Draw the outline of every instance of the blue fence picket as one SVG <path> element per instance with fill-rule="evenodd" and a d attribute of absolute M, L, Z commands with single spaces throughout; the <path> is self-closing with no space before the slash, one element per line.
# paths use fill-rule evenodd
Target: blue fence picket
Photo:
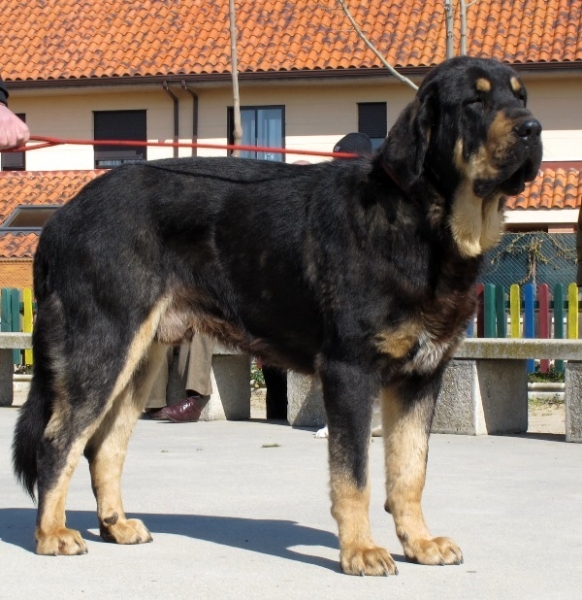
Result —
<path fill-rule="evenodd" d="M 524 338 L 535 338 L 535 288 L 533 284 L 526 284 L 523 286 L 524 300 Z M 527 367 L 528 373 L 533 373 L 535 370 L 535 362 L 532 358 L 527 361 Z"/>

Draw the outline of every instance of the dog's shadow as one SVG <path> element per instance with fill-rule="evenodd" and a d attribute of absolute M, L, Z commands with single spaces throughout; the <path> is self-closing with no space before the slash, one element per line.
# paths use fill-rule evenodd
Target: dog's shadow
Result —
<path fill-rule="evenodd" d="M 334 571 L 339 572 L 339 561 L 319 556 L 305 554 L 291 549 L 296 546 L 306 547 L 315 546 L 339 549 L 337 536 L 329 532 L 301 525 L 293 521 L 190 515 L 136 514 L 132 513 L 128 517 L 134 517 L 142 519 L 154 537 L 160 533 L 180 535 L 224 545 L 314 565 Z M 0 541 L 34 551 L 33 533 L 35 524 L 36 509 L 0 508 Z M 95 513 L 90 511 L 67 511 L 67 526 L 80 530 L 86 540 L 104 543 L 101 538 L 90 531 L 97 528 L 97 521 Z M 396 561 L 405 560 L 402 556 L 392 556 Z"/>

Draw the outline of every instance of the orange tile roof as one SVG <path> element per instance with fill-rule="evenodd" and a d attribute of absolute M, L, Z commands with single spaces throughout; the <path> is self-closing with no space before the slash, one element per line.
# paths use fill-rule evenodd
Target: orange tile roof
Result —
<path fill-rule="evenodd" d="M 83 171 L 19 172 L 10 171 L 0 173 L 0 226 L 15 209 L 22 205 L 48 205 L 63 204 L 73 197 L 80 188 L 103 172 L 102 170 Z M 7 233 L 0 233 L 0 258 L 21 258 L 32 257 L 36 249 L 38 235 L 34 233 Z"/>
<path fill-rule="evenodd" d="M 582 180 L 581 171 L 574 169 L 544 169 L 532 183 L 528 186 L 524 192 L 518 196 L 509 199 L 507 205 L 508 209 L 579 209 L 582 203 Z"/>
<path fill-rule="evenodd" d="M 103 172 L 99 170 L 86 171 L 20 172 L 0 172 L 0 225 L 19 205 L 63 204 L 73 197 L 80 188 Z M 582 204 L 582 173 L 575 169 L 546 169 L 541 171 L 537 179 L 528 186 L 523 194 L 509 199 L 507 205 L 508 209 L 559 209 L 566 208 L 579 209 Z M 35 233 L 0 233 L 0 258 L 21 258 L 32 257 L 36 248 L 38 237 Z"/>
<path fill-rule="evenodd" d="M 7 81 L 75 79 L 136 76 L 222 75 L 230 73 L 230 41 L 228 19 L 228 2 L 207 0 L 130 1 L 126 0 L 45 0 L 41 2 L 3 0 L 0 15 L 0 52 L 3 76 Z M 335 0 L 237 0 L 239 68 L 241 73 L 283 72 L 307 70 L 335 70 L 379 68 L 382 64 L 358 36 Z M 576 0 L 479 0 L 468 9 L 468 54 L 490 56 L 512 63 L 546 63 L 582 61 L 582 3 Z M 390 63 L 403 67 L 431 66 L 445 58 L 445 27 L 444 4 L 443 0 L 369 0 L 348 3 L 355 18 L 365 33 Z M 457 13 L 455 31 L 458 48 L 459 29 Z"/>

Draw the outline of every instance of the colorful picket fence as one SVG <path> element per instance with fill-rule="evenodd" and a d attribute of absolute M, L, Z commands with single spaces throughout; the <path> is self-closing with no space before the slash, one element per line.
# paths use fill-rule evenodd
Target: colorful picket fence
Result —
<path fill-rule="evenodd" d="M 489 284 L 477 286 L 478 308 L 475 322 L 469 329 L 468 335 L 472 337 L 499 338 L 579 339 L 579 313 L 580 309 L 579 290 L 575 282 L 567 286 L 556 284 L 552 291 L 546 283 L 538 286 L 527 284 L 521 286 L 514 284 L 508 289 L 501 285 Z M 548 373 L 550 362 L 544 358 L 540 363 L 540 372 Z M 561 373 L 564 369 L 564 361 L 556 361 L 555 368 Z M 533 360 L 528 362 L 528 370 L 533 373 L 535 365 Z"/>
<path fill-rule="evenodd" d="M 552 291 L 546 283 L 536 286 L 532 284 L 506 286 L 491 284 L 481 284 L 477 286 L 478 308 L 475 320 L 470 326 L 468 332 L 469 337 L 497 338 L 510 338 L 579 339 L 579 317 L 580 307 L 579 290 L 575 282 L 567 286 L 556 284 Z M 2 288 L 0 292 L 1 302 L 1 316 L 0 330 L 10 332 L 32 332 L 35 306 L 31 289 Z M 15 364 L 33 364 L 32 349 L 13 350 L 13 359 Z M 540 371 L 544 373 L 549 370 L 549 360 L 540 360 Z M 556 371 L 564 371 L 563 361 L 556 361 L 555 365 Z M 534 371 L 534 360 L 527 365 L 530 371 Z"/>
<path fill-rule="evenodd" d="M 32 289 L 26 288 L 21 290 L 13 288 L 2 288 L 0 292 L 0 331 L 5 332 L 32 332 L 33 326 L 33 318 L 35 307 L 33 300 Z M 13 352 L 13 360 L 14 364 L 19 364 L 31 365 L 33 362 L 33 356 L 32 349 L 27 349 L 21 350 L 15 349 Z"/>

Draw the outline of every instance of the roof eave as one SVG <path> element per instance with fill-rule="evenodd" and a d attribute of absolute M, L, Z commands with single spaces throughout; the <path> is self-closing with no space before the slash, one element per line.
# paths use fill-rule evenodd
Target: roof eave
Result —
<path fill-rule="evenodd" d="M 159 84 L 163 82 L 184 82 L 193 84 L 202 83 L 221 83 L 230 81 L 231 75 L 228 71 L 222 73 L 172 74 L 118 76 L 23 80 L 7 80 L 11 90 L 53 88 L 105 86 L 117 86 Z M 380 78 L 395 79 L 384 67 L 358 68 L 312 69 L 276 71 L 239 72 L 240 81 L 278 81 L 304 79 L 354 78 Z M 515 69 L 524 73 L 550 73 L 582 71 L 582 61 L 566 61 L 562 62 L 543 62 L 511 63 Z M 435 65 L 410 67 L 397 67 L 398 73 L 413 78 L 423 78 Z"/>

